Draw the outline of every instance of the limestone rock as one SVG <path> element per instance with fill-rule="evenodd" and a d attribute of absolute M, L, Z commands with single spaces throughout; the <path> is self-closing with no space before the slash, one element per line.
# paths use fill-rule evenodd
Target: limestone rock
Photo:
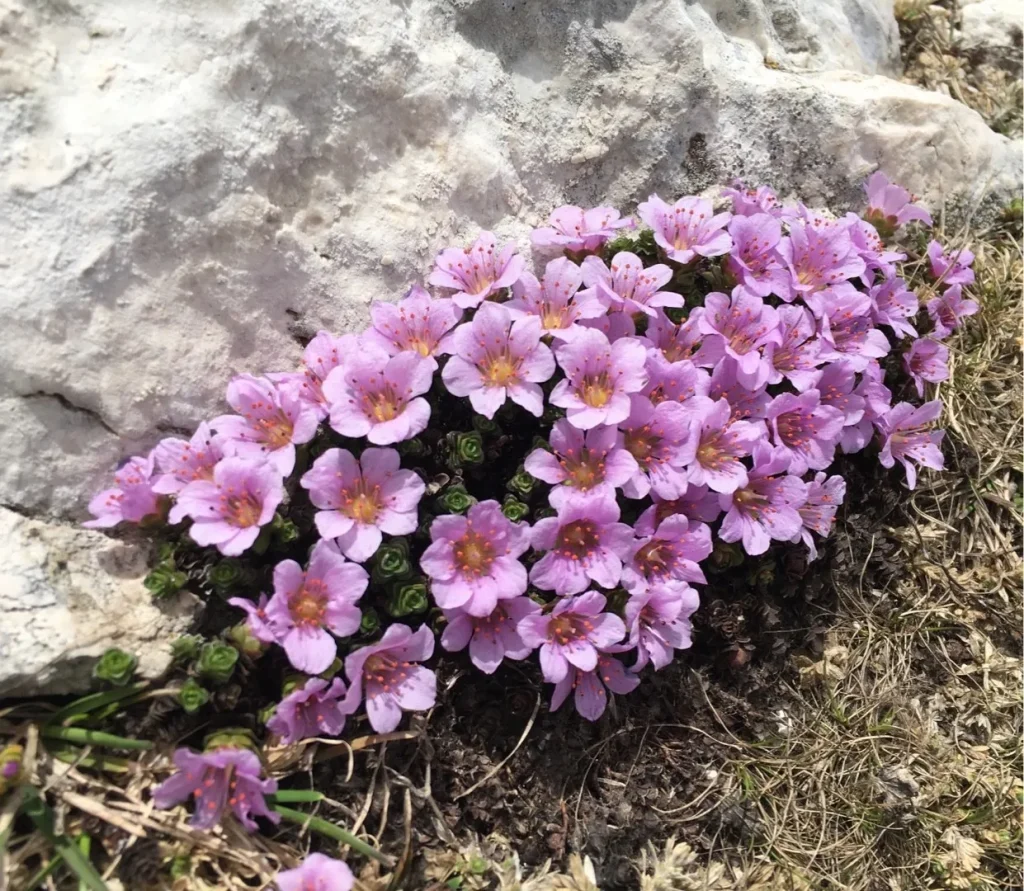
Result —
<path fill-rule="evenodd" d="M 0 566 L 0 615 L 4 616 L 0 642 L 0 696 L 76 692 L 89 689 L 93 664 L 106 648 L 116 646 L 139 657 L 138 674 L 152 679 L 166 670 L 170 661 L 169 642 L 188 628 L 196 599 L 187 594 L 158 607 L 141 581 L 147 570 L 144 551 L 91 531 L 36 521 L 0 508 L 0 539 L 3 543 L 3 557 Z"/>
<path fill-rule="evenodd" d="M 990 54 L 994 52 L 1000 54 L 1019 72 L 1021 61 L 1022 38 L 1024 34 L 1024 7 L 1019 0 L 962 0 L 960 14 L 960 44 L 966 49 Z"/>

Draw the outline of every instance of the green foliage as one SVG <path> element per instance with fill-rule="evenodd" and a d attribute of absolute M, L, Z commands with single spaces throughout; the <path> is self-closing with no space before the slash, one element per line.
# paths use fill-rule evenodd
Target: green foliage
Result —
<path fill-rule="evenodd" d="M 514 494 L 523 499 L 529 499 L 530 496 L 537 484 L 537 480 L 528 473 L 524 467 L 520 467 L 512 478 L 507 482 L 507 488 Z"/>
<path fill-rule="evenodd" d="M 238 650 L 231 646 L 220 642 L 209 642 L 203 646 L 197 663 L 197 667 L 200 677 L 215 685 L 225 684 L 232 676 L 239 656 Z"/>
<path fill-rule="evenodd" d="M 359 632 L 362 636 L 371 636 L 375 634 L 380 630 L 381 622 L 379 615 L 371 606 L 363 609 Z"/>
<path fill-rule="evenodd" d="M 403 538 L 395 538 L 381 546 L 375 554 L 371 575 L 374 582 L 382 584 L 408 579 L 412 573 L 412 567 L 409 556 L 409 542 Z"/>
<path fill-rule="evenodd" d="M 440 499 L 441 506 L 445 512 L 457 514 L 463 514 L 477 501 L 468 492 L 464 486 L 460 484 L 453 484 L 446 488 Z"/>
<path fill-rule="evenodd" d="M 229 629 L 227 636 L 230 643 L 244 655 L 252 659 L 257 659 L 266 651 L 267 645 L 254 636 L 247 621 L 242 621 Z"/>
<path fill-rule="evenodd" d="M 172 597 L 185 586 L 188 580 L 187 574 L 176 570 L 173 565 L 160 564 L 145 577 L 143 584 L 156 597 L 161 599 Z"/>
<path fill-rule="evenodd" d="M 394 618 L 401 618 L 414 614 L 422 614 L 428 611 L 430 605 L 426 580 L 422 577 L 416 580 L 396 583 L 391 586 L 386 606 L 388 614 Z"/>
<path fill-rule="evenodd" d="M 198 635 L 186 634 L 175 639 L 171 644 L 171 649 L 172 659 L 177 663 L 182 663 L 192 661 L 198 657 L 203 641 L 202 636 Z"/>
<path fill-rule="evenodd" d="M 210 698 L 210 693 L 193 678 L 188 678 L 184 683 L 178 695 L 178 700 L 185 712 L 189 714 L 194 714 L 208 702 Z"/>
<path fill-rule="evenodd" d="M 524 520 L 529 516 L 530 510 L 528 505 L 518 500 L 512 495 L 505 496 L 502 506 L 502 511 L 506 518 L 513 522 L 519 522 Z"/>
<path fill-rule="evenodd" d="M 110 648 L 103 653 L 93 670 L 93 676 L 97 679 L 119 686 L 125 686 L 130 682 L 138 663 L 137 657 L 117 648 Z"/>
<path fill-rule="evenodd" d="M 220 592 L 227 592 L 239 586 L 243 579 L 242 565 L 239 560 L 223 559 L 210 568 L 208 578 L 211 585 Z"/>

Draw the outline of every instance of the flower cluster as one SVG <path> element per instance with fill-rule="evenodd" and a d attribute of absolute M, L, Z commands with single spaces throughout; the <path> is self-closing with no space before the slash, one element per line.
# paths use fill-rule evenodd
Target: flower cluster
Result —
<path fill-rule="evenodd" d="M 285 745 L 319 735 L 335 737 L 362 705 L 376 732 L 394 731 L 406 711 L 427 710 L 435 704 L 434 640 L 487 673 L 536 653 L 556 709 L 572 691 L 578 712 L 596 721 L 612 696 L 634 690 L 646 669 L 661 670 L 691 641 L 691 621 L 716 539 L 757 557 L 777 543 L 803 543 L 813 560 L 845 496 L 836 457 L 875 445 L 885 468 L 899 461 L 912 488 L 920 466 L 941 469 L 939 402 L 894 401 L 894 393 L 922 400 L 929 385 L 948 378 L 946 337 L 979 307 L 962 293 L 973 281 L 969 251 L 949 255 L 933 240 L 926 253 L 936 285 L 923 303 L 896 272 L 905 256 L 890 239 L 904 224 L 931 222 L 907 192 L 876 173 L 868 183 L 866 212 L 834 217 L 780 202 L 768 187 L 726 189 L 721 202 L 690 196 L 671 203 L 654 194 L 638 207 L 643 229 L 611 208 L 560 207 L 531 240 L 545 263 L 535 276 L 513 244 L 485 232 L 467 246 L 442 249 L 427 280 L 434 293 L 416 284 L 399 303 L 374 302 L 367 331 L 338 337 L 322 331 L 307 346 L 301 371 L 236 377 L 227 388 L 228 413 L 201 425 L 191 440 L 165 439 L 146 456 L 132 458 L 90 505 L 97 526 L 146 521 L 227 558 L 251 556 L 255 572 L 229 602 L 244 611 L 254 651 L 276 646 L 305 678 L 279 703 L 267 729 Z"/>

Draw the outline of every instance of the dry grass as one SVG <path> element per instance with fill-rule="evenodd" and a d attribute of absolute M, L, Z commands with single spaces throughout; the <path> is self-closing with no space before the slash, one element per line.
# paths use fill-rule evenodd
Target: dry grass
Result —
<path fill-rule="evenodd" d="M 959 43 L 959 6 L 957 0 L 896 0 L 895 11 L 900 28 L 905 81 L 951 96 L 979 112 L 992 129 L 1007 136 L 1020 136 L 1024 127 L 1021 110 L 1024 92 L 1020 75 L 1020 58 L 1004 59 L 989 57 L 970 56 Z"/>

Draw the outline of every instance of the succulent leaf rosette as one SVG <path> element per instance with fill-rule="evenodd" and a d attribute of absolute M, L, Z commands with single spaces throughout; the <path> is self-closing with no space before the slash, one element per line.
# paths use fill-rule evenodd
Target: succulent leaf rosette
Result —
<path fill-rule="evenodd" d="M 638 206 L 640 225 L 611 208 L 560 207 L 532 236 L 535 272 L 517 245 L 485 232 L 469 244 L 441 250 L 425 285 L 413 285 L 401 301 L 372 303 L 369 328 L 359 334 L 318 333 L 307 345 L 300 370 L 238 376 L 227 385 L 229 412 L 202 424 L 191 439 L 164 439 L 148 455 L 131 458 L 90 505 L 93 527 L 137 522 L 174 547 L 177 561 L 168 571 L 215 596 L 230 591 L 252 638 L 310 680 L 281 703 L 268 731 L 289 743 L 311 734 L 336 733 L 363 710 L 377 732 L 393 731 L 407 711 L 429 710 L 436 700 L 435 644 L 489 674 L 507 660 L 536 659 L 557 708 L 571 695 L 581 716 L 596 721 L 613 695 L 626 695 L 688 646 L 706 567 L 758 557 L 775 543 L 816 553 L 845 495 L 840 456 L 872 447 L 886 468 L 899 461 L 912 488 L 920 467 L 942 469 L 938 401 L 922 402 L 928 387 L 948 377 L 946 338 L 979 307 L 965 295 L 973 280 L 967 251 L 951 256 L 935 241 L 920 250 L 935 279 L 927 294 L 914 294 L 899 275 L 898 229 L 932 224 L 906 191 L 875 173 L 862 215 L 830 216 L 780 202 L 768 187 L 725 189 L 717 200 L 687 196 L 671 204 L 655 194 Z M 235 665 L 211 666 L 204 650 L 200 676 L 222 684 Z"/>

